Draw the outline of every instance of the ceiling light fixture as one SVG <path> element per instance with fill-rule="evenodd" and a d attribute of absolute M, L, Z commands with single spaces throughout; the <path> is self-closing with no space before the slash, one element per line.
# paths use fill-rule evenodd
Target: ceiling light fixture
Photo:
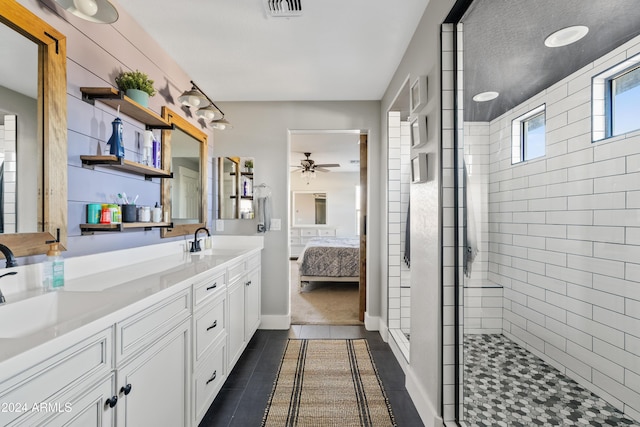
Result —
<path fill-rule="evenodd" d="M 192 108 L 197 108 L 195 114 L 204 120 L 210 122 L 212 128 L 222 130 L 234 128 L 228 121 L 224 119 L 224 114 L 220 108 L 191 80 L 192 88 L 184 92 L 178 97 L 178 101 L 185 106 Z"/>
<path fill-rule="evenodd" d="M 222 119 L 214 121 L 211 122 L 211 124 L 212 128 L 220 130 L 228 130 L 233 128 L 232 124 L 225 119 L 223 117 Z"/>
<path fill-rule="evenodd" d="M 79 18 L 92 22 L 97 23 L 111 24 L 117 20 L 119 16 L 117 11 L 113 5 L 107 0 L 54 0 L 54 2 L 61 6 L 65 10 Z"/>
<path fill-rule="evenodd" d="M 207 105 L 206 107 L 200 108 L 196 111 L 196 115 L 202 118 L 206 121 L 218 120 L 222 119 L 223 115 L 217 108 L 212 105 Z"/>
<path fill-rule="evenodd" d="M 546 38 L 544 42 L 545 46 L 550 47 L 560 47 L 568 45 L 576 42 L 584 37 L 588 33 L 589 29 L 588 27 L 580 25 L 575 25 L 577 26 L 572 26 L 561 29 L 551 34 Z"/>
<path fill-rule="evenodd" d="M 182 93 L 178 98 L 182 105 L 189 107 L 195 108 L 199 108 L 204 106 L 208 104 L 207 97 L 192 83 L 192 88 Z"/>
<path fill-rule="evenodd" d="M 489 101 L 495 99 L 499 96 L 499 93 L 494 91 L 487 91 L 475 95 L 472 99 L 477 102 L 484 102 Z"/>

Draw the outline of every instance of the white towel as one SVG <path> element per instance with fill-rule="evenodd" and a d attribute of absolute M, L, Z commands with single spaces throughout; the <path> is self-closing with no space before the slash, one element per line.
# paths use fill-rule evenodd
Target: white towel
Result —
<path fill-rule="evenodd" d="M 271 199 L 269 195 L 264 197 L 259 197 L 257 201 L 257 208 L 258 230 L 260 232 L 264 232 L 269 231 L 270 227 L 271 217 Z"/>
<path fill-rule="evenodd" d="M 478 243 L 474 213 L 473 204 L 470 187 L 470 181 L 466 166 L 465 167 L 465 185 L 464 189 L 465 193 L 466 213 L 466 224 L 464 262 L 464 273 L 467 277 L 471 277 L 472 264 L 478 252 Z"/>

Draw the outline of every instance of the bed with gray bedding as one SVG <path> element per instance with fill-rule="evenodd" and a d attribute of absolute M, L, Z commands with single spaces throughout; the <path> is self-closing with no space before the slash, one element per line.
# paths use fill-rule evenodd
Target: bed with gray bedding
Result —
<path fill-rule="evenodd" d="M 360 245 L 358 237 L 314 237 L 308 241 L 305 247 L 297 260 L 299 268 L 300 286 L 311 281 L 324 281 L 355 282 L 359 282 L 359 247 Z"/>

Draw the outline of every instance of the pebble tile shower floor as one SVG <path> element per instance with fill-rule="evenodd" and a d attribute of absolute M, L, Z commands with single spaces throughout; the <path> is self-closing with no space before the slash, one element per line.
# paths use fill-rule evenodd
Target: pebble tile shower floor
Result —
<path fill-rule="evenodd" d="M 467 426 L 507 426 L 511 427 L 530 426 L 640 426 L 638 422 L 626 416 L 600 398 L 503 335 L 483 334 L 476 335 L 464 334 L 464 419 Z"/>

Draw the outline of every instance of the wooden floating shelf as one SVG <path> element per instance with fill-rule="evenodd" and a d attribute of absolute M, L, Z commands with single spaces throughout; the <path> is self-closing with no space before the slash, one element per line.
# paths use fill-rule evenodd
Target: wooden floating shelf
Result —
<path fill-rule="evenodd" d="M 127 229 L 143 228 L 147 230 L 154 228 L 172 228 L 174 223 L 159 222 L 161 223 L 145 222 L 130 222 L 132 223 L 108 224 L 80 224 L 80 228 L 83 234 L 92 234 L 95 232 L 121 232 Z"/>
<path fill-rule="evenodd" d="M 173 174 L 170 172 L 148 166 L 113 155 L 81 155 L 80 157 L 83 165 L 88 166 L 92 166 L 99 165 L 112 167 L 112 168 L 138 174 L 143 175 L 148 179 L 153 178 L 172 178 Z"/>
<path fill-rule="evenodd" d="M 120 112 L 145 124 L 148 129 L 171 129 L 174 127 L 156 113 L 139 104 L 127 96 L 121 91 L 112 87 L 81 87 L 82 99 L 87 102 L 93 105 L 96 99 L 97 100 L 117 110 L 120 106 Z"/>

